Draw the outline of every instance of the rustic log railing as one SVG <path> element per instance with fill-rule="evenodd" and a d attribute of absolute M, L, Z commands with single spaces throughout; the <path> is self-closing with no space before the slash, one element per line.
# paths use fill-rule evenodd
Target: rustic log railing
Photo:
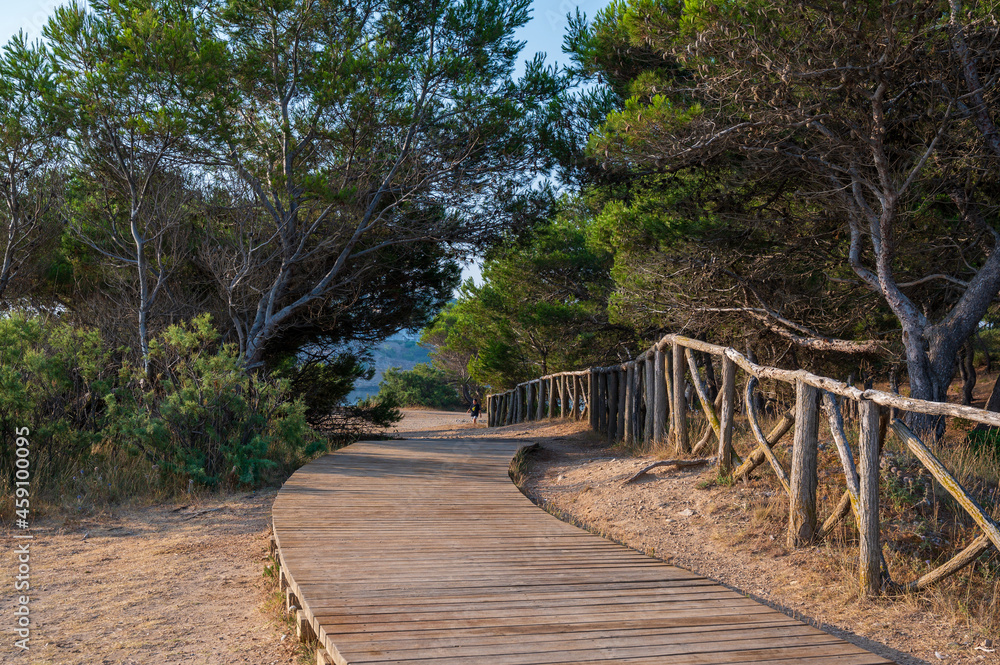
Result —
<path fill-rule="evenodd" d="M 921 590 L 961 569 L 990 547 L 1000 550 L 1000 527 L 927 447 L 899 418 L 890 418 L 891 411 L 957 417 L 1000 428 L 1000 413 L 960 405 L 915 399 L 872 389 L 862 389 L 802 370 L 787 370 L 756 364 L 736 350 L 677 335 L 667 335 L 633 360 L 617 365 L 547 375 L 486 398 L 487 421 L 493 427 L 546 418 L 589 419 L 590 428 L 612 439 L 633 443 L 672 445 L 678 455 L 700 455 L 713 437 L 718 444 L 713 459 L 722 474 L 739 480 L 766 461 L 789 496 L 787 543 L 791 548 L 809 545 L 827 536 L 847 514 L 853 512 L 859 531 L 860 584 L 863 593 L 872 597 L 885 590 Z M 892 582 L 882 552 L 879 522 L 879 459 L 888 428 L 893 432 L 984 532 L 963 551 L 938 568 L 907 584 Z M 821 524 L 817 511 L 819 410 L 821 400 L 845 475 L 846 490 L 836 508 Z M 795 405 L 766 436 L 759 422 L 757 387 L 762 378 L 794 386 Z M 737 403 L 737 368 L 746 373 L 745 412 L 757 446 L 745 459 L 737 459 L 732 445 Z M 686 387 L 691 383 L 709 425 L 702 440 L 692 447 L 689 435 Z M 699 369 L 695 351 L 722 359 L 722 387 L 714 402 Z M 857 464 L 848 442 L 842 412 L 856 413 L 859 431 Z M 789 430 L 793 430 L 791 466 L 787 472 L 773 450 Z"/>

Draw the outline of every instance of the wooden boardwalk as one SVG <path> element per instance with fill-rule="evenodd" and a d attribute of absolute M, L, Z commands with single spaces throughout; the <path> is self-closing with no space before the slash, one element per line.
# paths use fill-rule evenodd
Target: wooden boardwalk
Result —
<path fill-rule="evenodd" d="M 412 440 L 356 444 L 311 463 L 293 475 L 279 493 L 273 508 L 274 531 L 284 576 L 303 617 L 335 663 L 525 664 L 606 663 L 656 664 L 778 662 L 866 664 L 890 662 L 687 571 L 655 560 L 566 524 L 535 507 L 507 478 L 508 463 L 521 442 L 486 439 Z"/>

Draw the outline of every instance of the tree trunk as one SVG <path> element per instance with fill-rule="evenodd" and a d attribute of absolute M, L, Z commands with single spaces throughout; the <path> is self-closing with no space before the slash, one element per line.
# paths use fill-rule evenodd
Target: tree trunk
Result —
<path fill-rule="evenodd" d="M 963 363 L 964 367 L 963 402 L 964 405 L 971 405 L 973 400 L 977 377 L 974 360 L 975 353 L 972 336 L 966 340 L 964 348 L 964 354 Z"/>

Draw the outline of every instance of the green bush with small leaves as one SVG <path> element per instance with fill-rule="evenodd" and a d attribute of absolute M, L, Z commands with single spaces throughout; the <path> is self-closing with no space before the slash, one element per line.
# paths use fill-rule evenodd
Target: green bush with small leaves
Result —
<path fill-rule="evenodd" d="M 417 365 L 411 370 L 405 371 L 398 368 L 390 368 L 384 373 L 377 399 L 405 407 L 421 406 L 444 409 L 455 408 L 462 404 L 454 387 L 449 384 L 443 371 L 422 363 Z"/>
<path fill-rule="evenodd" d="M 110 355 L 96 330 L 75 328 L 56 317 L 46 317 L 15 312 L 0 316 L 0 443 L 0 486 L 14 481 L 15 438 L 27 429 L 29 470 L 34 489 L 40 489 L 56 482 L 65 473 L 71 473 L 88 462 L 95 444 L 100 440 L 104 414 L 103 395 L 114 382 L 114 371 Z"/>
<path fill-rule="evenodd" d="M 152 342 L 149 349 L 156 375 L 147 377 L 141 368 L 127 365 L 122 369 L 120 387 L 108 397 L 110 429 L 121 444 L 132 446 L 155 463 L 163 476 L 191 480 L 204 486 L 253 486 L 261 483 L 270 471 L 296 463 L 325 448 L 327 443 L 313 432 L 306 422 L 304 402 L 290 399 L 288 382 L 245 372 L 236 347 L 220 343 L 208 315 L 202 315 L 187 324 L 171 326 Z"/>

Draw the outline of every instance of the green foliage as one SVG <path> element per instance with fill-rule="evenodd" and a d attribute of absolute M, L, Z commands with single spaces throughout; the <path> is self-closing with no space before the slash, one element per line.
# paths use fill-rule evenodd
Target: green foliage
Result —
<path fill-rule="evenodd" d="M 380 402 L 407 407 L 421 406 L 445 409 L 459 407 L 461 403 L 454 387 L 450 385 L 443 371 L 422 363 L 416 365 L 412 370 L 404 371 L 397 368 L 391 368 L 384 373 L 378 396 Z"/>
<path fill-rule="evenodd" d="M 469 378 L 476 383 L 498 389 L 544 374 L 603 363 L 616 355 L 631 338 L 630 332 L 607 322 L 607 300 L 613 286 L 610 277 L 612 253 L 589 237 L 590 211 L 584 199 L 566 198 L 555 217 L 534 227 L 532 231 L 498 249 L 482 266 L 483 285 L 463 284 L 458 301 L 442 313 L 437 322 L 425 332 L 425 338 L 435 346 L 435 359 L 448 359 L 450 374 L 456 376 L 455 361 L 464 357 Z"/>
<path fill-rule="evenodd" d="M 968 431 L 967 440 L 977 454 L 983 456 L 991 456 L 1000 462 L 1000 428 L 992 427 L 976 427 Z"/>
<path fill-rule="evenodd" d="M 218 344 L 218 335 L 206 314 L 187 324 L 172 326 L 150 344 L 150 355 L 158 370 L 155 378 L 147 382 L 141 369 L 127 366 L 122 370 L 123 385 L 108 398 L 111 431 L 121 445 L 132 446 L 156 463 L 164 477 L 190 478 L 201 485 L 254 486 L 266 479 L 266 473 L 282 464 L 290 465 L 325 448 L 325 442 L 314 435 L 306 421 L 306 406 L 301 400 L 289 401 L 289 383 L 245 372 L 236 348 Z"/>
<path fill-rule="evenodd" d="M 284 378 L 288 380 L 290 394 L 294 399 L 301 400 L 305 406 L 307 421 L 314 427 L 319 426 L 325 418 L 343 403 L 358 379 L 371 379 L 374 370 L 363 365 L 354 354 L 343 352 L 326 359 L 297 364 L 292 356 L 286 359 L 270 374 L 274 378 Z"/>
<path fill-rule="evenodd" d="M 66 470 L 86 464 L 95 445 L 100 441 L 103 412 L 100 396 L 107 390 L 114 378 L 109 354 L 96 331 L 74 327 L 61 320 L 11 313 L 0 318 L 0 437 L 5 443 L 0 449 L 0 485 L 13 481 L 15 433 L 21 428 L 29 428 L 31 473 L 36 489 L 46 488 Z"/>

